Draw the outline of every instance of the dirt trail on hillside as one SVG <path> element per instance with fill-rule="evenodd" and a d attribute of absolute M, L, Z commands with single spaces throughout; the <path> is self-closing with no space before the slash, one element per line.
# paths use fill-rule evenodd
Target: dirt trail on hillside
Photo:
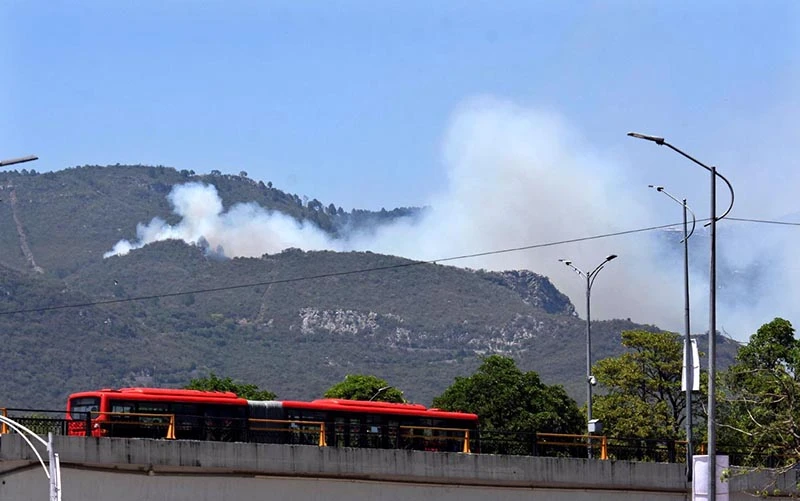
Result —
<path fill-rule="evenodd" d="M 34 258 L 27 241 L 27 238 L 22 224 L 18 216 L 17 205 L 17 199 L 15 189 L 12 188 L 10 195 L 10 202 L 12 210 L 13 218 L 15 222 L 20 242 L 20 247 L 26 259 L 30 264 L 34 272 L 40 273 L 44 273 L 44 269 L 37 265 Z"/>

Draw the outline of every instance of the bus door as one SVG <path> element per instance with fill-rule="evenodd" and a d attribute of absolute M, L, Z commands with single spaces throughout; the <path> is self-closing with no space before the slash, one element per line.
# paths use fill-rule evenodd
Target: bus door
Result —
<path fill-rule="evenodd" d="M 175 417 L 175 432 L 176 438 L 196 440 L 202 439 L 202 420 L 200 406 L 194 403 L 189 403 L 177 402 L 171 404 L 171 410 Z"/>
<path fill-rule="evenodd" d="M 388 420 L 384 430 L 383 438 L 384 438 L 383 444 L 383 448 L 399 448 L 400 441 L 399 438 L 400 431 L 399 426 L 399 421 L 395 419 Z"/>
<path fill-rule="evenodd" d="M 361 447 L 377 448 L 384 448 L 386 440 L 386 428 L 383 416 L 379 415 L 366 415 L 364 418 L 364 425 L 362 428 L 363 437 Z"/>
<path fill-rule="evenodd" d="M 361 420 L 357 417 L 350 415 L 334 416 L 335 444 L 338 447 L 361 447 L 363 433 Z"/>
<path fill-rule="evenodd" d="M 336 416 L 334 419 L 334 423 L 333 425 L 335 438 L 333 444 L 337 447 L 347 447 L 349 444 L 349 429 L 347 425 L 347 421 L 345 417 L 341 416 Z"/>
<path fill-rule="evenodd" d="M 243 437 L 246 425 L 245 408 L 231 405 L 218 405 L 210 404 L 203 406 L 202 427 L 202 435 L 205 440 L 218 441 L 241 441 Z"/>

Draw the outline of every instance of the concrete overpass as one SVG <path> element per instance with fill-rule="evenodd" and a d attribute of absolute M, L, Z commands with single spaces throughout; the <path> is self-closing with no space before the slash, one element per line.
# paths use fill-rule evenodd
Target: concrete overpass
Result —
<path fill-rule="evenodd" d="M 684 465 L 559 458 L 483 455 L 413 451 L 238 443 L 71 437 L 54 436 L 54 445 L 61 458 L 63 501 L 112 499 L 122 501 L 198 501 L 228 499 L 282 500 L 303 499 L 332 501 L 434 499 L 443 501 L 528 500 L 690 500 L 690 487 L 684 479 Z M 12 434 L 0 436 L 0 500 L 27 501 L 48 499 L 48 484 L 34 454 L 20 436 Z"/>

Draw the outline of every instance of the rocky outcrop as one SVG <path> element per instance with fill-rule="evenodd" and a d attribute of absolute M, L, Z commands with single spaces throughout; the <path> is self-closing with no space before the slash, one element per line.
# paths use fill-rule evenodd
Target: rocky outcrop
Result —
<path fill-rule="evenodd" d="M 479 271 L 479 276 L 512 290 L 521 296 L 524 302 L 552 314 L 569 315 L 576 315 L 575 308 L 567 296 L 559 291 L 546 276 L 540 275 L 527 270 L 510 270 L 512 271 L 494 272 Z"/>

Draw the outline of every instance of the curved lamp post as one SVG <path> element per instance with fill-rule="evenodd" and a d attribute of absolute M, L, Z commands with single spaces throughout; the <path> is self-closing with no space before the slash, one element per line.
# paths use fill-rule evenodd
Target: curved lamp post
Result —
<path fill-rule="evenodd" d="M 711 176 L 710 201 L 711 215 L 709 223 L 711 227 L 710 236 L 709 307 L 709 343 L 708 356 L 709 360 L 708 379 L 708 461 L 709 465 L 708 486 L 708 499 L 712 500 L 716 498 L 716 412 L 715 391 L 716 361 L 716 222 L 729 214 L 733 206 L 735 197 L 732 185 L 723 175 L 717 172 L 716 167 L 706 165 L 667 142 L 661 137 L 629 132 L 628 136 L 653 142 L 661 146 L 666 146 L 686 158 L 710 172 Z M 716 177 L 720 178 L 726 183 L 731 195 L 730 205 L 721 216 L 716 216 Z"/>
<path fill-rule="evenodd" d="M 686 468 L 687 480 L 691 481 L 692 475 L 692 459 L 693 453 L 692 430 L 692 393 L 694 385 L 693 376 L 693 351 L 691 347 L 690 318 L 688 240 L 693 233 L 696 225 L 696 215 L 688 206 L 685 199 L 679 200 L 665 190 L 663 186 L 648 185 L 682 206 L 683 220 L 684 266 L 685 329 L 684 352 L 684 369 L 686 428 Z M 688 230 L 687 217 L 687 210 L 692 216 L 692 226 L 690 231 Z"/>
<path fill-rule="evenodd" d="M 368 401 L 373 401 L 378 395 L 387 390 L 393 387 L 391 386 L 383 386 L 385 387 L 380 387 L 375 393 Z"/>
<path fill-rule="evenodd" d="M 559 260 L 586 280 L 586 372 L 587 394 L 587 430 L 590 435 L 592 431 L 590 428 L 592 420 L 592 388 L 596 382 L 595 378 L 591 375 L 591 325 L 590 306 L 591 288 L 598 273 L 602 270 L 606 263 L 618 257 L 616 254 L 611 254 L 593 270 L 587 273 L 573 265 L 571 260 L 559 259 Z M 590 446 L 587 451 L 590 459 L 592 456 L 592 448 Z"/>
<path fill-rule="evenodd" d="M 48 432 L 48 439 L 46 442 L 34 432 L 26 427 L 7 417 L 0 415 L 0 422 L 17 432 L 33 450 L 49 481 L 50 501 L 61 501 L 61 477 L 59 457 L 53 447 L 53 437 L 52 432 Z M 40 454 L 29 438 L 35 439 L 45 447 L 48 453 L 48 459 L 49 469 L 46 465 Z"/>

